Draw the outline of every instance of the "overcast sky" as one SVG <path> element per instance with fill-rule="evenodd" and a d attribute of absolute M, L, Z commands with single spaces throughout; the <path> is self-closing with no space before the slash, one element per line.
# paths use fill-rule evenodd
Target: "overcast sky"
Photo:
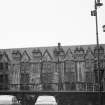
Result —
<path fill-rule="evenodd" d="M 96 38 L 95 21 L 95 17 L 92 17 L 90 12 L 92 11 L 90 10 L 94 10 L 94 0 L 0 0 L 0 49 L 3 48 L 11 48 L 32 47 L 52 46 L 56 46 L 58 42 L 61 42 L 62 46 L 67 45 L 73 45 L 96 44 Z M 102 25 L 104 25 L 105 23 L 105 0 L 102 0 L 102 1 L 104 5 L 98 9 L 98 13 L 99 33 L 99 42 L 104 44 L 105 42 L 105 34 L 102 29 Z"/>

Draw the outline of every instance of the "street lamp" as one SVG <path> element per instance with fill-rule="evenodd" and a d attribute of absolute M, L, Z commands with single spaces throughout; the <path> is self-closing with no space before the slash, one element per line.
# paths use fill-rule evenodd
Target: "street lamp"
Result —
<path fill-rule="evenodd" d="M 103 25 L 103 32 L 105 32 L 105 25 Z"/>
<path fill-rule="evenodd" d="M 98 51 L 97 60 L 98 66 L 97 64 L 98 68 L 97 67 L 98 71 L 98 77 L 99 89 L 101 92 L 101 86 L 100 75 L 101 77 L 100 72 L 100 64 L 99 51 L 99 46 L 100 48 L 99 43 L 98 29 L 98 18 L 97 11 L 98 7 L 102 6 L 104 4 L 99 1 L 101 0 L 95 0 L 95 8 L 92 12 L 91 10 L 91 16 L 95 16 L 96 24 L 96 37 L 97 47 Z M 105 27 L 105 26 L 104 25 L 104 27 Z"/>
<path fill-rule="evenodd" d="M 96 6 L 100 6 L 99 7 L 103 5 L 104 4 L 99 1 L 101 0 L 97 0 L 96 5 Z"/>
<path fill-rule="evenodd" d="M 97 66 L 98 72 L 97 70 L 98 75 L 98 79 L 99 89 L 99 99 L 100 105 L 102 104 L 101 98 L 102 99 L 101 94 L 102 88 L 101 87 L 102 85 L 100 76 L 101 77 L 102 76 L 100 72 L 101 71 L 100 68 L 100 59 L 99 55 L 100 57 L 99 52 L 99 46 L 100 48 L 99 43 L 98 29 L 98 18 L 97 11 L 98 7 L 102 6 L 104 4 L 99 1 L 101 0 L 95 0 L 95 4 L 94 9 L 95 10 L 91 11 L 91 16 L 95 16 L 96 26 L 96 36 L 97 48 L 98 52 L 97 59 Z M 105 26 L 104 25 L 104 27 L 105 27 Z"/>

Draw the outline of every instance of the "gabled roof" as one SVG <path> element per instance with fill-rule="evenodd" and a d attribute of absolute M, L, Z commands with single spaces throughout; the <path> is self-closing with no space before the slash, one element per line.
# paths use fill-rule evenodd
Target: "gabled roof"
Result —
<path fill-rule="evenodd" d="M 54 55 L 54 51 L 56 47 L 57 49 L 57 46 L 50 46 L 48 47 L 37 47 L 23 48 L 18 48 L 4 49 L 0 49 L 0 51 L 3 55 L 4 50 L 8 56 L 8 59 L 9 57 L 10 61 L 13 61 L 12 56 L 12 51 L 14 50 L 18 50 L 21 54 L 22 56 L 24 52 L 25 51 L 26 51 L 28 56 L 29 56 L 29 58 L 33 59 L 32 51 L 35 49 L 40 49 L 40 50 L 43 56 L 46 49 L 47 49 L 53 59 L 53 61 L 56 57 Z M 62 53 L 62 55 L 64 50 L 64 53 L 67 52 L 68 49 L 70 48 L 72 52 L 72 53 L 75 57 L 76 53 L 74 52 L 76 48 L 78 48 L 82 47 L 84 50 L 86 56 L 86 51 L 88 47 L 90 47 L 93 53 L 94 51 L 94 47 L 95 49 L 96 44 L 92 45 L 78 45 L 66 46 L 62 46 L 63 50 Z M 105 50 L 105 44 L 101 44 L 101 45 L 104 49 Z M 80 54 L 79 52 L 79 55 L 81 55 L 82 51 Z M 104 57 L 105 55 L 105 51 L 104 52 Z M 78 53 L 76 54 L 78 55 Z M 22 58 L 23 60 L 23 57 Z"/>
<path fill-rule="evenodd" d="M 73 60 L 74 59 L 71 49 L 69 48 L 66 53 L 65 58 L 65 60 Z"/>
<path fill-rule="evenodd" d="M 37 49 L 35 49 L 31 52 L 35 55 L 33 56 L 42 56 L 42 53 L 38 47 Z"/>
<path fill-rule="evenodd" d="M 92 51 L 90 47 L 88 47 L 88 49 L 86 51 L 85 59 L 94 59 L 94 56 Z"/>
<path fill-rule="evenodd" d="M 21 62 L 26 62 L 30 61 L 30 57 L 27 52 L 26 49 L 23 53 L 21 60 Z"/>
<path fill-rule="evenodd" d="M 46 49 L 42 57 L 42 60 L 51 61 L 52 59 L 52 57 L 47 49 Z"/>
<path fill-rule="evenodd" d="M 0 61 L 3 62 L 10 62 L 10 60 L 6 52 L 4 51 L 3 53 Z"/>

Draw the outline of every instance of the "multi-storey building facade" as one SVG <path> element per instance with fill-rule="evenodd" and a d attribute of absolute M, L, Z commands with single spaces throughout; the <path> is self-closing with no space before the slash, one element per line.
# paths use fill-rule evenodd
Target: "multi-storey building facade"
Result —
<path fill-rule="evenodd" d="M 97 62 L 98 50 L 99 50 L 99 59 L 101 75 L 101 77 L 100 75 L 103 92 L 105 89 L 105 72 L 104 74 L 105 66 L 105 45 L 100 45 L 99 49 L 94 45 L 73 46 L 61 46 L 59 42 L 58 46 L 54 47 L 49 47 L 31 48 L 11 49 L 1 49 L 0 52 L 0 90 L 4 90 L 3 89 L 19 91 L 19 90 L 48 91 L 97 91 L 99 90 Z"/>

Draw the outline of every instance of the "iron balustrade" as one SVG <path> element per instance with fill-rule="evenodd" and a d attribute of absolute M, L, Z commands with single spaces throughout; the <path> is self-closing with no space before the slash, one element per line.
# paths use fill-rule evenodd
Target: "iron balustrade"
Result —
<path fill-rule="evenodd" d="M 51 88 L 48 89 L 44 88 L 44 84 L 46 86 L 58 86 L 59 83 L 43 83 L 43 87 L 42 84 L 11 84 L 5 85 L 9 88 L 4 88 L 0 89 L 1 90 L 5 90 L 9 91 L 7 90 L 16 91 L 23 91 L 21 90 L 25 91 L 23 90 L 32 91 L 37 91 L 35 92 L 39 91 L 38 92 L 50 91 L 55 92 L 53 91 L 58 91 L 59 93 L 58 88 L 55 90 Z M 99 85 L 98 84 L 90 83 L 77 82 L 77 83 L 64 82 L 63 85 L 65 86 L 64 90 L 60 91 L 62 92 L 66 91 L 70 92 L 71 90 L 71 92 L 73 91 L 82 92 L 80 91 L 89 92 L 95 92 L 99 91 Z M 1 83 L 0 85 L 1 87 Z"/>

